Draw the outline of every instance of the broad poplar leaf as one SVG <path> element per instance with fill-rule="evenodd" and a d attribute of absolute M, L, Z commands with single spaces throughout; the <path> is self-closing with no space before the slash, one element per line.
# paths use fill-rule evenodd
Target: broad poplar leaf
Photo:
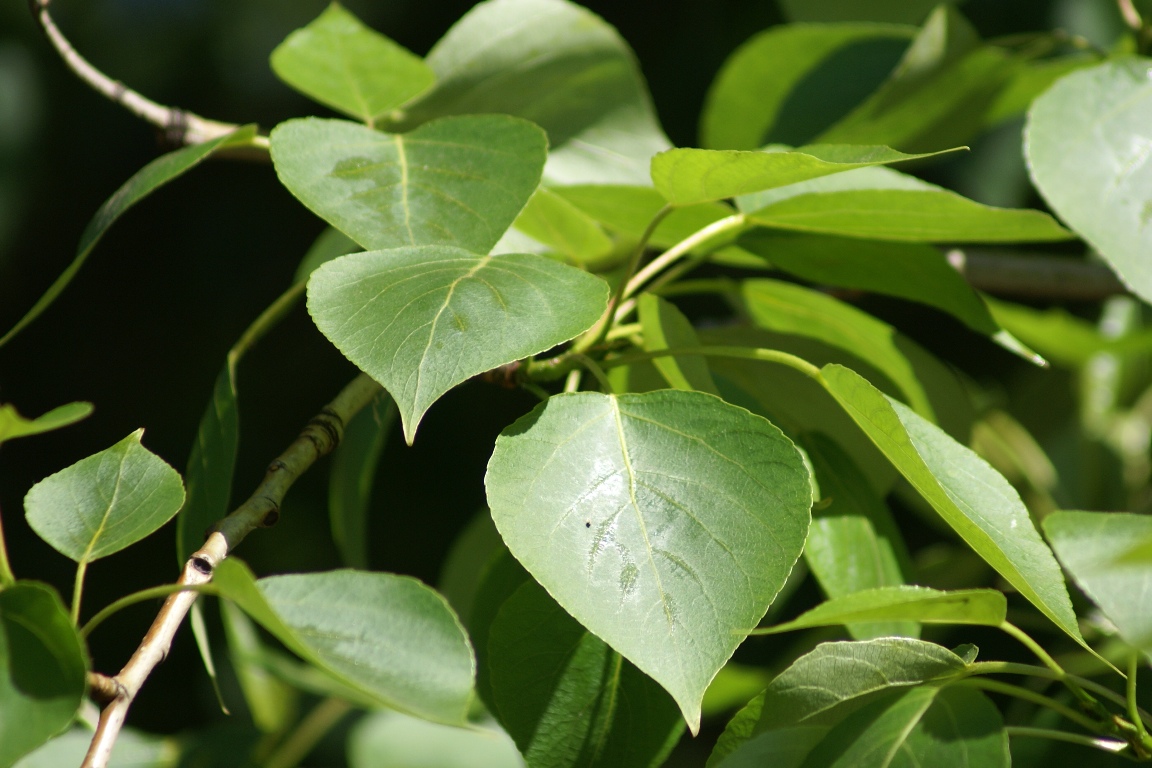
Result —
<path fill-rule="evenodd" d="M 368 516 L 373 487 L 385 441 L 397 414 L 394 402 L 386 392 L 381 392 L 368 407 L 361 410 L 346 426 L 343 438 L 334 452 L 329 478 L 328 499 L 330 523 L 333 539 L 345 565 L 353 568 L 368 569 Z"/>
<path fill-rule="evenodd" d="M 1152 144 L 1147 128 L 1152 118 L 1152 60 L 1132 58 L 1112 61 L 1067 75 L 1033 103 L 1026 128 L 1025 149 L 1033 181 L 1053 210 L 1106 260 L 1125 284 L 1146 302 L 1152 301 L 1152 264 L 1147 257 L 1152 244 L 1152 230 L 1147 226 L 1152 212 L 1152 167 L 1148 161 Z"/>
<path fill-rule="evenodd" d="M 187 146 L 157 158 L 136 173 L 103 204 L 90 221 L 82 234 L 73 261 L 17 323 L 0 338 L 0 348 L 50 306 L 74 278 L 105 231 L 128 209 L 160 187 L 177 178 L 216 152 L 234 145 L 249 143 L 256 134 L 256 125 L 242 126 L 229 134 L 204 142 Z"/>
<path fill-rule="evenodd" d="M 826 388 L 915 489 L 968 544 L 982 558 L 1060 628 L 1079 643 L 1084 644 L 1059 565 L 1037 531 L 1023 502 L 1009 483 L 984 460 L 897 401 L 888 398 L 852 370 L 836 365 L 827 365 L 819 375 Z"/>
<path fill-rule="evenodd" d="M 968 624 L 998 627 L 1005 620 L 1007 607 L 1004 594 L 994 589 L 976 589 L 943 591 L 915 586 L 901 585 L 867 589 L 830 599 L 790 621 L 767 627 L 758 628 L 751 634 L 772 634 L 814 627 L 833 626 L 858 622 L 891 621 L 915 621 L 927 623 Z"/>
<path fill-rule="evenodd" d="M 0 404 L 0 444 L 11 439 L 39 434 L 55 430 L 76 423 L 91 414 L 93 410 L 92 404 L 87 402 L 73 402 L 53 409 L 36 418 L 30 419 L 21 416 L 12 404 Z"/>
<path fill-rule="evenodd" d="M 918 413 L 935 421 L 935 413 L 923 385 L 905 351 L 916 345 L 889 325 L 860 310 L 823 293 L 791 283 L 768 279 L 751 279 L 742 282 L 741 293 L 753 322 L 766 330 L 809 337 L 850 353 L 871 364 L 896 384 L 905 399 Z"/>
<path fill-rule="evenodd" d="M 453 245 L 485 254 L 502 237 L 537 187 L 546 154 L 546 137 L 540 129 L 524 120 L 500 115 L 473 115 L 436 120 L 405 134 L 385 134 L 349 121 L 313 118 L 290 120 L 275 127 L 270 137 L 272 158 L 281 182 L 307 207 L 367 249 L 436 244 Z"/>
<path fill-rule="evenodd" d="M 639 297 L 638 312 L 643 332 L 645 350 L 651 351 L 682 347 L 700 346 L 700 342 L 691 323 L 671 302 L 649 293 L 644 293 Z M 711 376 L 706 358 L 699 356 L 669 356 L 653 359 L 653 364 L 673 389 L 696 390 L 716 395 L 720 394 Z"/>
<path fill-rule="evenodd" d="M 671 204 L 679 206 L 721 200 L 864 167 L 882 165 L 933 156 L 957 150 L 953 149 L 923 154 L 906 154 L 884 146 L 866 146 L 826 144 L 801 147 L 795 150 L 762 151 L 715 150 L 686 148 L 668 150 L 652 158 L 651 175 L 655 186 Z"/>
<path fill-rule="evenodd" d="M 141 445 L 142 428 L 110 448 L 88 457 L 40 481 L 29 490 L 24 501 L 28 523 L 38 535 L 59 552 L 79 563 L 88 563 L 121 550 L 151 534 L 175 515 L 186 497 L 180 475 L 159 457 Z"/>
<path fill-rule="evenodd" d="M 49 586 L 31 582 L 18 582 L 0 591 L 0 767 L 7 768 L 23 756 L 63 731 L 72 723 L 86 693 L 86 676 L 89 665 L 85 648 L 60 599 Z"/>
<path fill-rule="evenodd" d="M 430 68 L 417 56 L 367 26 L 340 5 L 333 2 L 313 22 L 289 35 L 271 54 L 270 63 L 273 70 L 282 81 L 318 102 L 370 124 L 378 117 L 418 96 L 434 84 L 435 76 Z"/>
<path fill-rule="evenodd" d="M 547 131 L 551 149 L 545 176 L 552 184 L 648 184 L 648 163 L 652 155 L 671 146 L 659 125 L 648 91 L 631 50 L 613 27 L 587 9 L 563 0 L 491 0 L 474 5 L 433 47 L 426 60 L 438 79 L 435 89 L 409 108 L 401 125 L 408 127 L 447 114 L 503 113 L 528 119 Z"/>
<path fill-rule="evenodd" d="M 186 473 L 187 495 L 176 522 L 177 554 L 178 562 L 182 565 L 190 555 L 201 547 L 211 526 L 228 514 L 235 465 L 239 441 L 239 419 L 234 365 L 229 360 L 216 378 L 211 398 L 200 420 L 196 439 L 191 448 Z"/>
<path fill-rule="evenodd" d="M 412 577 L 348 570 L 275 576 L 256 581 L 246 566 L 232 557 L 218 565 L 213 581 L 222 596 L 233 601 L 297 655 L 370 701 L 431 720 L 460 726 L 465 720 L 472 689 L 474 662 L 464 629 L 441 596 Z"/>
<path fill-rule="evenodd" d="M 1043 528 L 1058 558 L 1075 582 L 1101 609 L 1126 641 L 1152 658 L 1152 613 L 1148 608 L 1147 596 L 1152 590 L 1152 571 L 1147 560 L 1126 557 L 1134 545 L 1152 539 L 1152 517 L 1138 514 L 1060 511 L 1044 519 Z"/>
<path fill-rule="evenodd" d="M 347 744 L 347 757 L 349 768 L 491 768 L 524 768 L 525 764 L 512 740 L 491 721 L 476 727 L 462 728 L 416 719 L 395 711 L 376 711 L 368 714 L 352 727 Z"/>
<path fill-rule="evenodd" d="M 674 701 L 659 685 L 593 635 L 555 603 L 540 585 L 530 579 L 506 600 L 489 629 L 488 656 L 494 713 L 516 742 L 529 765 L 570 766 L 660 766 L 680 736 L 685 724 Z"/>
<path fill-rule="evenodd" d="M 575 394 L 555 396 L 503 431 L 489 464 L 486 485 L 493 518 L 511 552 L 564 609 L 672 694 L 693 733 L 698 730 L 703 692 L 746 634 L 761 619 L 798 559 L 809 526 L 811 497 L 808 472 L 795 446 L 768 421 L 704 393 L 668 390 L 636 395 Z"/>
<path fill-rule="evenodd" d="M 514 224 L 516 229 L 566 257 L 572 263 L 592 269 L 600 267 L 613 255 L 614 243 L 596 220 L 550 189 L 542 186 L 535 193 Z"/>
<path fill-rule="evenodd" d="M 701 120 L 702 146 L 718 149 L 754 150 L 772 141 L 804 142 L 840 115 L 827 111 L 862 100 L 882 81 L 916 32 L 915 27 L 868 23 L 847 24 L 795 24 L 776 26 L 749 39 L 727 59 L 708 92 Z M 782 124 L 792 112 L 803 112 L 802 119 L 824 118 L 824 125 L 807 126 L 799 138 L 782 135 Z M 833 65 L 841 61 L 857 76 L 853 78 L 838 77 Z M 820 93 L 820 99 L 808 99 L 788 109 L 805 94 L 805 84 Z"/>
<path fill-rule="evenodd" d="M 521 254 L 486 256 L 447 246 L 425 246 L 352 254 L 327 263 L 314 272 L 308 287 L 308 309 L 319 328 L 349 359 L 387 388 L 398 406 L 407 442 L 411 444 L 422 415 L 445 392 L 474 375 L 546 350 L 585 331 L 599 319 L 607 304 L 607 285 L 603 280 L 580 270 L 540 256 Z"/>

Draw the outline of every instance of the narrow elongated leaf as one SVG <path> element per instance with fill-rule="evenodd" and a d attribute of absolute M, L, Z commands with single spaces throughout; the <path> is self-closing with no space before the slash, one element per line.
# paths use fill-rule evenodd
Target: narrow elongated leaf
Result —
<path fill-rule="evenodd" d="M 813 522 L 805 548 L 805 560 L 826 596 L 836 598 L 871 588 L 896 586 L 906 583 L 905 574 L 910 571 L 910 560 L 900 533 L 884 501 L 843 448 L 823 433 L 806 433 L 799 438 L 811 464 L 821 497 L 829 502 L 813 514 Z M 918 637 L 920 627 L 913 621 L 882 621 L 865 623 L 846 622 L 848 632 L 857 640 L 896 635 Z"/>
<path fill-rule="evenodd" d="M 93 412 L 92 403 L 82 402 L 73 402 L 53 409 L 33 419 L 28 419 L 20 415 L 11 404 L 0 404 L 0 444 L 11 439 L 39 434 L 68 426 L 85 418 Z"/>
<path fill-rule="evenodd" d="M 572 263 L 590 268 L 598 268 L 612 255 L 614 243 L 595 220 L 565 199 L 546 187 L 539 187 L 514 224 L 516 229 L 568 257 Z"/>
<path fill-rule="evenodd" d="M 829 145 L 804 146 L 792 151 L 768 151 L 752 152 L 731 150 L 671 149 L 652 158 L 651 175 L 656 187 L 672 205 L 687 205 L 725 199 L 863 167 L 881 165 L 933 156 L 942 152 L 922 154 L 905 154 L 884 146 Z"/>
<path fill-rule="evenodd" d="M 614 184 L 648 184 L 648 158 L 670 146 L 657 121 L 646 86 L 629 46 L 610 25 L 586 9 L 563 0 L 492 0 L 480 3 L 463 16 L 431 50 L 426 60 L 439 80 L 434 90 L 410 108 L 403 124 L 408 127 L 445 114 L 504 113 L 528 119 L 547 130 L 551 150 L 545 177 L 555 184 L 609 183 Z"/>
<path fill-rule="evenodd" d="M 728 58 L 709 90 L 702 117 L 701 132 L 703 146 L 718 149 L 755 150 L 772 140 L 802 143 L 829 123 L 809 128 L 798 140 L 782 137 L 779 124 L 787 117 L 789 102 L 805 94 L 805 85 L 810 83 L 822 101 L 813 98 L 803 104 L 806 118 L 815 113 L 830 121 L 839 116 L 819 114 L 842 104 L 850 105 L 865 97 L 886 75 L 916 31 L 914 27 L 863 23 L 818 25 L 796 24 L 774 27 L 749 39 Z M 842 59 L 858 78 L 836 77 L 833 64 Z"/>
<path fill-rule="evenodd" d="M 219 565 L 213 580 L 222 596 L 232 600 L 294 652 L 341 683 L 384 706 L 392 707 L 433 721 L 462 725 L 471 693 L 474 663 L 465 633 L 443 598 L 413 578 L 388 574 L 348 570 L 269 577 L 256 582 L 247 567 L 231 557 Z"/>
<path fill-rule="evenodd" d="M 755 630 L 752 634 L 771 634 L 808 628 L 870 621 L 915 621 L 929 623 L 968 624 L 999 626 L 1006 618 L 1006 599 L 1002 593 L 991 589 L 981 589 L 942 591 L 921 587 L 902 585 L 863 590 L 829 600 L 803 614 L 795 620 Z"/>
<path fill-rule="evenodd" d="M 1152 301 L 1152 269 L 1146 256 L 1152 243 L 1152 231 L 1147 227 L 1150 211 L 1148 201 L 1152 196 L 1152 169 L 1149 165 L 1149 141 L 1146 127 L 1152 116 L 1152 84 L 1149 80 L 1150 62 L 1146 59 L 1123 59 L 1075 72 L 1061 79 L 1031 106 L 1024 145 L 1032 178 L 1050 206 L 1105 259 L 1130 289 L 1146 301 Z"/>
<path fill-rule="evenodd" d="M 291 726 L 297 716 L 299 693 L 295 688 L 272 674 L 265 662 L 267 653 L 254 623 L 233 602 L 220 600 L 221 617 L 227 640 L 229 659 L 254 724 L 262 733 L 278 733 Z M 203 605 L 197 601 L 196 606 Z"/>
<path fill-rule="evenodd" d="M 177 519 L 177 557 L 180 565 L 203 544 L 208 528 L 228 514 L 239 439 L 239 419 L 234 366 L 229 361 L 217 376 L 211 398 L 200 421 L 196 440 L 192 447 L 186 472 L 187 496 Z"/>
<path fill-rule="evenodd" d="M 516 118 L 494 115 L 475 115 L 437 120 L 405 134 L 385 134 L 348 121 L 309 118 L 287 121 L 274 129 L 270 137 L 272 158 L 281 182 L 306 206 L 368 250 L 413 245 L 446 244 L 486 253 L 512 224 L 538 184 L 546 153 L 546 137 L 539 128 Z"/>
<path fill-rule="evenodd" d="M 332 3 L 320 16 L 305 27 L 290 34 L 271 54 L 270 62 L 273 70 L 285 83 L 321 103 L 370 124 L 378 117 L 419 95 L 434 84 L 435 76 L 430 68 L 417 56 L 366 26 L 352 14 L 337 3 Z"/>
<path fill-rule="evenodd" d="M 346 255 L 317 269 L 309 282 L 308 308 L 318 327 L 346 356 L 383 385 L 396 401 L 409 445 L 424 413 L 443 393 L 472 376 L 543 351 L 572 338 L 593 325 L 606 308 L 608 288 L 602 279 L 543 257 L 526 254 L 483 256 L 452 247 L 413 247 Z"/>
<path fill-rule="evenodd" d="M 858 375 L 843 366 L 830 365 L 823 368 L 820 375 L 825 387 L 929 504 L 988 563 L 1054 623 L 1073 638 L 1084 644 L 1058 563 L 1040 537 L 1024 505 L 1011 485 L 982 459 L 898 402 L 886 397 Z"/>
<path fill-rule="evenodd" d="M 118 551 L 148 536 L 175 515 L 184 501 L 184 489 L 179 474 L 160 458 L 146 449 L 140 442 L 143 430 L 138 430 L 110 448 L 88 457 L 40 481 L 31 488 L 25 498 L 26 517 L 30 526 L 56 550 L 79 563 L 87 563 Z"/>
<path fill-rule="evenodd" d="M 649 351 L 672 348 L 698 346 L 700 342 L 690 321 L 671 303 L 654 295 L 645 293 L 641 295 L 638 304 L 639 315 L 644 335 L 644 348 Z M 706 359 L 697 355 L 655 358 L 652 362 L 672 388 L 686 390 L 695 390 L 720 395 L 711 376 Z"/>
<path fill-rule="evenodd" d="M 347 751 L 349 768 L 477 768 L 524 768 L 524 762 L 511 739 L 492 722 L 480 727 L 458 728 L 416 719 L 395 711 L 378 711 L 368 715 L 354 726 L 348 738 Z"/>
<path fill-rule="evenodd" d="M 812 179 L 785 186 L 739 196 L 736 200 L 739 209 L 748 214 L 784 200 L 809 194 L 864 190 L 940 191 L 944 189 L 913 176 L 884 166 L 871 166 Z"/>
<path fill-rule="evenodd" d="M 1152 589 L 1152 570 L 1147 562 L 1125 557 L 1134 544 L 1152 538 L 1152 517 L 1132 514 L 1085 512 L 1057 512 L 1044 519 L 1043 527 L 1059 560 L 1084 592 L 1100 607 L 1126 641 L 1152 658 L 1152 615 L 1149 611 L 1146 597 Z"/>
<path fill-rule="evenodd" d="M 183 174 L 217 151 L 231 146 L 250 142 L 256 131 L 256 126 L 243 126 L 230 134 L 201 143 L 187 146 L 156 159 L 135 174 L 102 205 L 83 232 L 73 261 L 17 323 L 0 338 L 0 348 L 49 307 L 73 279 L 103 234 L 123 213 L 152 192 Z"/>
<path fill-rule="evenodd" d="M 910 242 L 1030 242 L 1067 240 L 1074 236 L 1046 214 L 1034 210 L 998 208 L 983 205 L 946 190 L 882 190 L 878 191 L 848 191 L 801 195 L 787 199 L 752 212 L 748 218 L 751 223 L 766 227 L 861 238 Z"/>
<path fill-rule="evenodd" d="M 369 406 L 358 413 L 346 427 L 343 438 L 333 456 L 328 495 L 330 521 L 334 540 L 345 564 L 350 567 L 368 569 L 368 522 L 369 508 L 375 476 L 388 433 L 395 420 L 396 412 L 395 404 L 387 393 L 381 393 Z"/>
<path fill-rule="evenodd" d="M 741 293 L 754 322 L 767 330 L 810 337 L 846 351 L 870 363 L 891 379 L 899 388 L 904 397 L 921 415 L 934 420 L 935 414 L 931 403 L 904 350 L 915 343 L 901 336 L 894 328 L 864 312 L 827 295 L 794 284 L 768 279 L 744 280 Z"/>
<path fill-rule="evenodd" d="M 652 187 L 593 185 L 554 187 L 551 192 L 563 198 L 606 227 L 629 237 L 639 239 L 644 235 L 650 223 L 666 204 L 663 195 Z M 731 215 L 735 212 L 728 204 L 716 202 L 676 208 L 666 215 L 651 234 L 648 243 L 657 247 L 672 246 L 710 224 Z"/>
<path fill-rule="evenodd" d="M 20 758 L 63 731 L 72 723 L 85 694 L 88 663 L 86 651 L 60 599 L 50 587 L 33 582 L 19 582 L 0 591 L 0 766 L 9 767 Z"/>
<path fill-rule="evenodd" d="M 693 392 L 663 391 L 644 394 L 616 396 L 589 393 L 555 396 L 509 427 L 498 439 L 485 482 L 495 524 L 513 554 L 569 613 L 670 692 L 694 733 L 699 727 L 700 697 L 748 630 L 765 612 L 799 556 L 808 527 L 811 498 L 808 473 L 796 448 L 771 423 L 709 395 Z"/>
<path fill-rule="evenodd" d="M 676 704 L 662 688 L 579 624 L 552 600 L 541 586 L 531 580 L 519 588 L 503 605 L 490 628 L 488 651 L 494 712 L 517 744 L 529 765 L 570 766 L 656 766 L 662 763 L 684 729 Z"/>

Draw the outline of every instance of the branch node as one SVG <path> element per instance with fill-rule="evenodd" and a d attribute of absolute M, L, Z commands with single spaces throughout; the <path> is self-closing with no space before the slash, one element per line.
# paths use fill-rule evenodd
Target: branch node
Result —
<path fill-rule="evenodd" d="M 87 678 L 89 693 L 98 704 L 105 706 L 127 693 L 125 687 L 115 678 L 96 672 L 89 672 Z"/>
<path fill-rule="evenodd" d="M 193 556 L 191 559 L 192 566 L 196 571 L 205 576 L 211 576 L 214 569 L 213 565 L 207 557 L 201 556 Z"/>
<path fill-rule="evenodd" d="M 272 509 L 266 513 L 260 522 L 260 527 L 267 528 L 274 526 L 278 521 L 280 517 L 280 513 L 278 507 L 274 505 Z"/>

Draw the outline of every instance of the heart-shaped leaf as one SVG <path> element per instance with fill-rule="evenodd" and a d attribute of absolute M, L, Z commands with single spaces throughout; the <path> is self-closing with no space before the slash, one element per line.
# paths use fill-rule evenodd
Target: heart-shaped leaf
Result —
<path fill-rule="evenodd" d="M 231 557 L 217 567 L 214 582 L 221 595 L 233 601 L 296 654 L 370 701 L 435 721 L 459 725 L 464 722 L 472 690 L 474 661 L 464 630 L 442 597 L 412 577 L 348 570 L 268 577 L 257 582 L 244 564 Z"/>
<path fill-rule="evenodd" d="M 385 134 L 348 121 L 312 118 L 292 120 L 275 127 L 271 135 L 271 153 L 280 181 L 307 207 L 367 249 L 378 249 L 411 245 L 447 244 L 486 254 L 516 218 L 537 187 L 546 156 L 546 138 L 542 130 L 523 120 L 501 115 L 473 115 L 436 120 L 405 134 Z"/>
<path fill-rule="evenodd" d="M 446 391 L 476 374 L 541 352 L 570 339 L 592 326 L 606 309 L 607 286 L 600 278 L 546 258 L 527 254 L 483 256 L 453 247 L 428 246 L 351 254 L 327 263 L 314 272 L 308 287 L 308 307 L 319 329 L 353 362 L 380 382 L 397 402 L 407 441 L 411 443 L 422 415 Z"/>
<path fill-rule="evenodd" d="M 698 730 L 702 693 L 751 627 L 762 617 L 798 559 L 808 527 L 811 496 L 808 472 L 795 446 L 771 423 L 712 396 L 697 392 L 662 391 L 618 396 L 590 393 L 555 396 L 512 425 L 498 438 L 485 481 L 494 521 L 512 553 L 568 612 L 672 693 L 692 731 Z"/>
<path fill-rule="evenodd" d="M 10 766 L 23 756 L 67 728 L 74 718 L 84 698 L 88 661 L 84 647 L 59 597 L 48 586 L 27 582 L 19 582 L 0 591 L 0 766 Z"/>
<path fill-rule="evenodd" d="M 368 123 L 392 109 L 414 98 L 435 84 L 435 76 L 429 67 L 417 56 L 366 26 L 356 17 L 334 1 L 321 15 L 305 27 L 290 34 L 271 54 L 270 62 L 273 70 L 285 83 L 321 103 Z"/>
<path fill-rule="evenodd" d="M 175 515 L 184 501 L 184 490 L 180 475 L 159 457 L 149 451 L 140 443 L 143 430 L 138 430 L 110 448 L 88 457 L 46 478 L 33 486 L 25 497 L 26 516 L 30 526 L 56 550 L 79 563 L 85 564 L 116 552 L 148 536 Z"/>
<path fill-rule="evenodd" d="M 1026 130 L 1025 147 L 1032 178 L 1050 206 L 1106 260 L 1128 286 L 1145 301 L 1152 301 L 1152 262 L 1147 257 L 1152 244 L 1152 230 L 1148 226 L 1152 205 L 1152 165 L 1147 161 L 1152 144 L 1147 129 L 1152 117 L 1152 63 L 1147 59 L 1126 59 L 1106 63 L 1065 76 L 1032 104 Z"/>

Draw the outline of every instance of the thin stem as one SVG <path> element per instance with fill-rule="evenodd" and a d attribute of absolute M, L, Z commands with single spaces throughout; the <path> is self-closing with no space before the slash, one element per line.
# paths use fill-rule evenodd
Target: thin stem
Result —
<path fill-rule="evenodd" d="M 1010 737 L 1025 737 L 1042 738 L 1076 744 L 1114 753 L 1118 753 L 1128 746 L 1126 742 L 1083 735 L 1048 729 L 1020 726 L 1004 726 L 1004 732 Z"/>
<path fill-rule="evenodd" d="M 1144 22 L 1139 12 L 1134 6 L 1132 0 L 1117 0 L 1118 9 L 1127 26 L 1139 33 L 1143 27 Z"/>
<path fill-rule="evenodd" d="M 633 295 L 647 282 L 693 249 L 716 236 L 745 225 L 746 220 L 744 214 L 735 214 L 719 220 L 703 228 L 676 244 L 635 274 L 625 287 L 622 298 L 627 298 Z"/>
<path fill-rule="evenodd" d="M 572 357 L 576 361 L 585 367 L 597 380 L 604 392 L 609 393 L 614 392 L 614 388 L 605 373 L 602 367 L 589 357 L 581 353 L 574 353 Z"/>
<path fill-rule="evenodd" d="M 71 617 L 73 625 L 79 626 L 80 607 L 83 589 L 83 584 L 86 572 L 87 564 L 87 560 L 78 563 L 74 580 L 74 585 L 71 606 Z"/>
<path fill-rule="evenodd" d="M 11 569 L 5 541 L 2 523 L 2 515 L 0 515 L 0 589 L 15 583 L 16 579 L 14 574 Z"/>
<path fill-rule="evenodd" d="M 667 356 L 707 356 L 749 359 L 782 364 L 792 368 L 811 378 L 819 380 L 820 370 L 810 363 L 798 357 L 782 351 L 760 348 L 729 346 L 694 346 L 658 350 L 628 354 L 602 361 L 600 366 L 606 369 L 623 366 Z"/>
<path fill-rule="evenodd" d="M 1090 718 L 1050 697 L 1023 687 L 991 679 L 979 677 L 971 677 L 958 681 L 954 684 L 971 687 L 1011 696 L 1051 709 L 1071 721 L 1090 731 L 1097 731 L 1098 723 Z"/>
<path fill-rule="evenodd" d="M 1089 691 L 1122 707 L 1127 707 L 1126 699 L 1110 689 L 1093 681 L 1074 675 L 1066 673 L 1062 676 L 1045 667 L 1009 662 L 976 662 L 968 666 L 969 673 L 978 675 L 989 674 L 1018 674 L 1032 676 L 1059 682 L 1065 679 L 1071 680 L 1083 689 Z M 1152 715 L 1139 709 L 1142 719 L 1146 722 L 1152 721 Z"/>
<path fill-rule="evenodd" d="M 1139 664 L 1139 654 L 1134 648 L 1129 654 L 1128 675 L 1126 683 L 1126 708 L 1130 719 L 1134 725 L 1141 741 L 1149 744 L 1149 734 L 1145 726 L 1137 700 L 1137 680 Z"/>
<path fill-rule="evenodd" d="M 201 593 L 214 593 L 214 589 L 210 584 L 196 585 L 166 584 L 132 593 L 113 602 L 101 610 L 86 623 L 80 630 L 81 637 L 87 638 L 95 628 L 116 613 L 132 605 L 184 591 L 195 591 Z"/>
<path fill-rule="evenodd" d="M 353 707 L 346 702 L 332 697 L 321 702 L 299 722 L 290 734 L 263 763 L 263 768 L 294 768 L 314 749 L 317 744 Z"/>
<path fill-rule="evenodd" d="M 293 285 L 273 301 L 248 327 L 228 352 L 227 359 L 229 366 L 234 370 L 237 363 L 267 332 L 277 325 L 305 293 L 307 281 L 301 280 Z"/>
<path fill-rule="evenodd" d="M 632 323 L 624 325 L 616 326 L 610 330 L 605 339 L 607 341 L 613 341 L 617 339 L 626 338 L 638 334 L 642 332 L 642 327 L 640 323 Z"/>
<path fill-rule="evenodd" d="M 1044 649 L 1022 630 L 1009 622 L 1005 621 L 998 628 L 1015 638 L 1024 645 L 1042 662 L 1057 675 L 1057 679 L 1062 681 L 1068 676 L 1065 671 Z"/>
<path fill-rule="evenodd" d="M 573 393 L 578 391 L 583 373 L 580 369 L 573 369 L 568 373 L 563 390 L 564 393 Z"/>

